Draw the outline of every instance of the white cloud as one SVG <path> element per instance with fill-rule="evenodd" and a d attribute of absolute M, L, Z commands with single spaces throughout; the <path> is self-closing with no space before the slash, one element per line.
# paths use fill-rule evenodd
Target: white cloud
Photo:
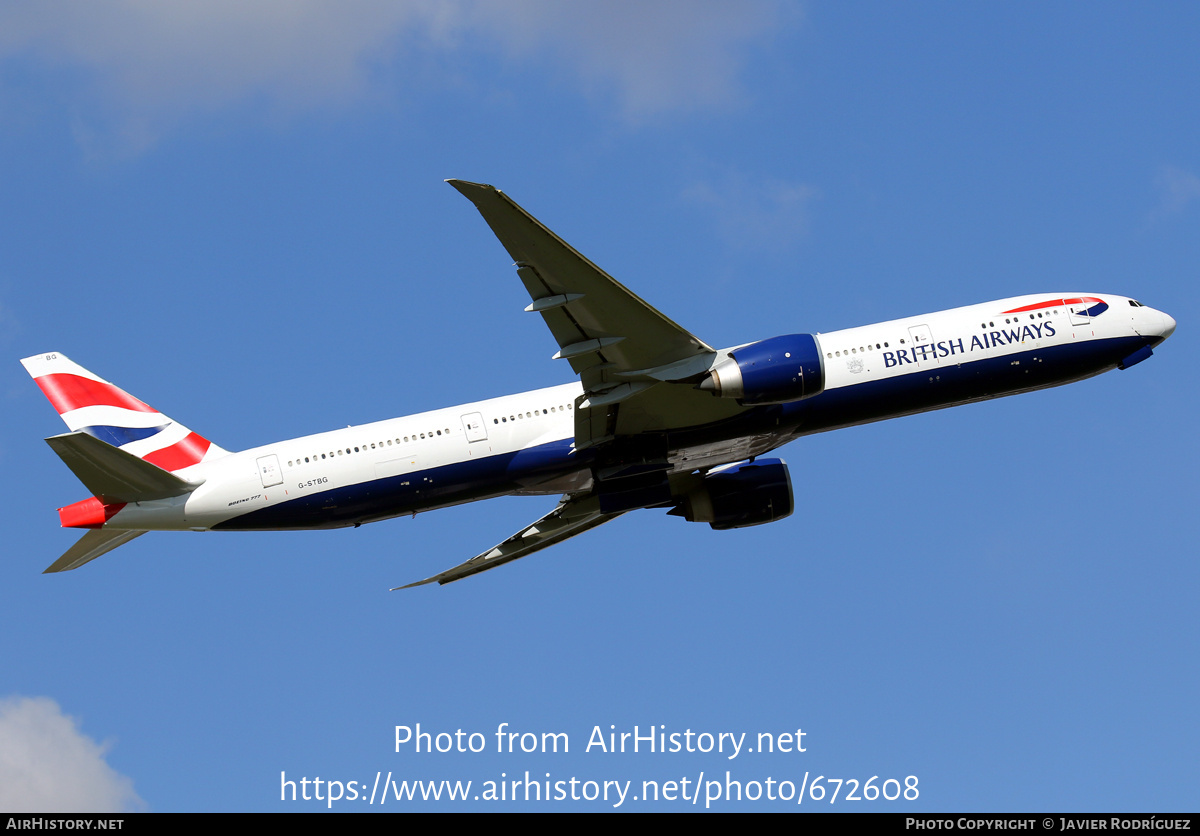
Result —
<path fill-rule="evenodd" d="M 54 699 L 13 697 L 0 700 L 0 810 L 12 812 L 130 812 L 144 809 L 144 803 L 134 792 L 131 780 L 113 770 L 104 760 L 107 748 L 98 744 L 80 731 L 76 719 L 63 714 Z"/>
<path fill-rule="evenodd" d="M 739 173 L 727 173 L 722 176 L 696 182 L 683 192 L 685 200 L 706 210 L 711 216 L 723 240 L 734 248 L 760 250 L 786 250 L 797 244 L 808 233 L 811 203 L 820 195 L 815 188 L 806 184 L 775 179 L 751 179 Z"/>
<path fill-rule="evenodd" d="M 97 108 L 119 123 L 126 143 L 144 144 L 180 118 L 241 104 L 288 112 L 353 104 L 403 83 L 398 67 L 403 58 L 423 53 L 454 56 L 482 43 L 518 63 L 551 64 L 560 76 L 614 99 L 620 112 L 635 119 L 654 113 L 728 105 L 738 98 L 738 76 L 749 50 L 773 34 L 783 20 L 796 18 L 795 7 L 776 0 L 744 0 L 736 5 L 718 0 L 610 0 L 604 3 L 551 0 L 358 0 L 353 4 L 322 0 L 180 0 L 111 0 L 71 4 L 11 3 L 0 6 L 0 60 L 33 60 L 70 78 L 78 105 L 93 119 Z M 86 136 L 85 120 L 77 130 Z"/>
<path fill-rule="evenodd" d="M 0 15 L 0 47 L 6 54 L 29 52 L 51 62 L 77 66 L 96 74 L 95 83 L 126 103 L 158 108 L 183 97 L 182 107 L 207 108 L 260 92 L 286 100 L 296 97 L 312 103 L 350 95 L 363 84 L 363 66 L 410 20 L 430 17 L 425 2 L 360 2 L 347 14 L 346 6 L 315 0 L 263 0 L 249 3 L 235 0 L 165 3 L 143 0 L 114 0 L 55 7 L 41 4 L 7 4 Z"/>
<path fill-rule="evenodd" d="M 1156 214 L 1160 216 L 1181 212 L 1191 203 L 1200 198 L 1200 178 L 1185 170 L 1172 166 L 1165 166 L 1155 180 L 1160 193 L 1160 205 Z"/>
<path fill-rule="evenodd" d="M 603 3 L 573 3 L 556 0 L 523 0 L 519 2 L 477 3 L 469 16 L 476 26 L 500 40 L 511 53 L 521 56 L 549 54 L 575 71 L 591 88 L 614 91 L 625 114 L 636 117 L 671 110 L 689 110 L 731 104 L 739 94 L 738 75 L 751 46 L 767 38 L 788 16 L 778 3 L 765 1 L 730 3 L 723 0 L 609 0 Z"/>

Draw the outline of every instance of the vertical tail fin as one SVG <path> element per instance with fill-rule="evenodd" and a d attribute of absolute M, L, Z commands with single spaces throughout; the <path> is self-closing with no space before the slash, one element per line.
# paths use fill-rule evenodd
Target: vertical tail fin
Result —
<path fill-rule="evenodd" d="M 211 460 L 229 454 L 225 450 L 58 353 L 46 353 L 23 359 L 22 363 L 72 432 L 83 432 L 169 472 L 179 471 L 203 461 Z"/>

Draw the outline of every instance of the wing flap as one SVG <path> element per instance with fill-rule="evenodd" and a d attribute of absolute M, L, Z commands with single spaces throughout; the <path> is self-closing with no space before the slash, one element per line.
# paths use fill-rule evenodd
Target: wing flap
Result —
<path fill-rule="evenodd" d="M 453 568 L 428 578 L 396 588 L 405 589 L 436 582 L 443 585 L 499 566 L 561 542 L 598 526 L 615 518 L 625 512 L 605 513 L 601 511 L 598 497 L 591 495 L 575 498 L 568 495 L 563 498 L 554 510 L 491 549 Z"/>

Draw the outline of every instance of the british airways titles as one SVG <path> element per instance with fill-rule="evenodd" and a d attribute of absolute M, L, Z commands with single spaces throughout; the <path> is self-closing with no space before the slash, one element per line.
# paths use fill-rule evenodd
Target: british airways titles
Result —
<path fill-rule="evenodd" d="M 964 338 L 914 345 L 908 348 L 882 352 L 886 368 L 890 368 L 908 363 L 917 363 L 934 359 L 1028 341 L 1034 341 L 1055 336 L 1056 332 L 1051 322 L 1042 322 L 1000 330 L 996 330 L 973 336 L 968 347 L 964 347 Z"/>

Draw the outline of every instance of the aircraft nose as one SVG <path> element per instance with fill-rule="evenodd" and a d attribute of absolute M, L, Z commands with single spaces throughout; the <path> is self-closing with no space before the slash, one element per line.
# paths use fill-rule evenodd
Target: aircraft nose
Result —
<path fill-rule="evenodd" d="M 1165 339 L 1174 333 L 1176 326 L 1176 322 L 1173 317 L 1160 311 L 1159 314 L 1162 320 L 1162 329 L 1160 333 L 1162 338 Z"/>

